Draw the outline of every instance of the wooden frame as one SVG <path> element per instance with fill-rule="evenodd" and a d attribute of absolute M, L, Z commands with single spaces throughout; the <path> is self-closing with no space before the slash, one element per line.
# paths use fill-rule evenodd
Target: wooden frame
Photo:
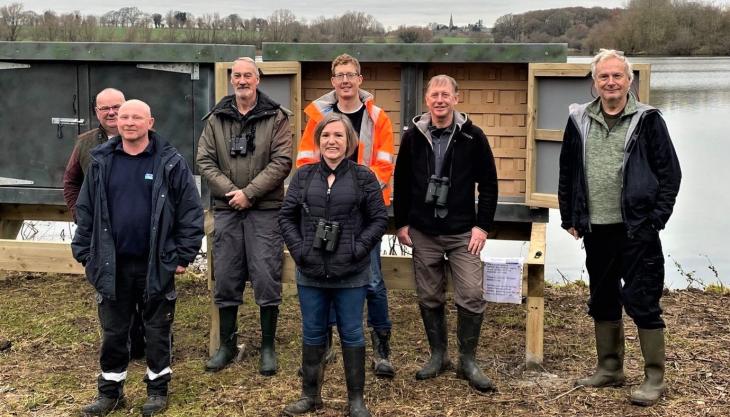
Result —
<path fill-rule="evenodd" d="M 562 142 L 563 130 L 551 129 L 537 129 L 538 111 L 538 85 L 541 78 L 559 78 L 564 77 L 585 78 L 590 76 L 590 64 L 564 63 L 530 63 L 528 73 L 528 88 L 527 147 L 526 204 L 535 207 L 558 208 L 557 194 L 542 193 L 536 192 L 537 156 L 536 148 L 538 141 L 545 141 Z M 639 96 L 648 103 L 650 95 L 650 64 L 632 64 L 634 72 L 639 74 Z M 567 119 L 568 109 L 566 109 L 566 121 Z"/>

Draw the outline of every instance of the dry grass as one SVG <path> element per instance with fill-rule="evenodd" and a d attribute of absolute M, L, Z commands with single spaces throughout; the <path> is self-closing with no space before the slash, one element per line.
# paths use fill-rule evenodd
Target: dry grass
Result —
<path fill-rule="evenodd" d="M 730 296 L 694 291 L 673 292 L 664 296 L 665 317 L 668 323 L 667 374 L 670 390 L 660 405 L 647 409 L 630 406 L 627 400 L 631 387 L 641 382 L 641 358 L 634 325 L 627 321 L 627 388 L 595 390 L 572 388 L 572 380 L 591 370 L 594 360 L 592 325 L 585 312 L 586 289 L 579 286 L 546 289 L 545 368 L 540 372 L 523 370 L 525 306 L 490 304 L 483 329 L 479 357 L 482 366 L 499 386 L 498 394 L 479 395 L 451 372 L 430 381 L 415 381 L 413 375 L 426 359 L 428 350 L 412 292 L 391 292 L 391 316 L 394 321 L 393 359 L 398 372 L 394 381 L 381 381 L 368 374 L 366 392 L 368 404 L 374 416 L 730 416 Z M 0 274 L 0 340 L 11 340 L 12 347 L 0 353 L 0 416 L 72 416 L 94 396 L 98 359 L 99 333 L 92 288 L 79 276 Z M 239 329 L 248 348 L 243 360 L 217 374 L 207 374 L 201 369 L 207 354 L 209 296 L 203 279 L 190 275 L 179 280 L 179 299 L 175 326 L 174 371 L 168 416 L 277 416 L 285 404 L 299 397 L 300 380 L 295 376 L 300 356 L 300 328 L 297 298 L 288 295 L 283 305 L 278 336 L 280 372 L 270 379 L 257 374 L 258 315 L 249 298 L 241 313 Z M 339 416 L 344 412 L 346 395 L 341 359 L 328 368 L 323 393 L 327 407 L 317 416 Z M 126 388 L 130 409 L 116 412 L 112 416 L 138 415 L 146 393 L 141 380 L 145 369 L 144 362 L 132 362 Z M 449 312 L 452 359 L 456 357 L 454 309 Z"/>

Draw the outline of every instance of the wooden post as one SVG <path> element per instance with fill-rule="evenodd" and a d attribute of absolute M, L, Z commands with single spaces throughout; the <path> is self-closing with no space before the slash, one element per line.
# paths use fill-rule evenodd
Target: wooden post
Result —
<path fill-rule="evenodd" d="M 210 313 L 210 326 L 209 353 L 211 357 L 217 350 L 220 345 L 220 320 L 218 310 L 213 299 L 214 282 L 213 253 L 214 222 L 212 209 L 205 212 L 204 227 L 206 238 L 207 270 L 207 276 L 208 288 L 211 293 L 211 300 L 209 309 Z"/>
<path fill-rule="evenodd" d="M 530 247 L 527 260 L 528 276 L 527 314 L 526 333 L 526 365 L 528 369 L 541 368 L 543 360 L 543 336 L 544 314 L 544 276 L 546 223 L 533 223 L 530 241 Z"/>

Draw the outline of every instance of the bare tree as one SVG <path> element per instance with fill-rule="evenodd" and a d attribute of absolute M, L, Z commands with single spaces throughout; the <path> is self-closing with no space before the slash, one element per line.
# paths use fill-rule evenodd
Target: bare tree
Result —
<path fill-rule="evenodd" d="M 155 28 L 159 28 L 162 27 L 162 15 L 158 13 L 155 13 L 151 15 L 151 17 Z"/>
<path fill-rule="evenodd" d="M 0 35 L 4 40 L 11 41 L 17 41 L 20 30 L 24 22 L 25 15 L 23 11 L 23 3 L 13 3 L 0 8 Z"/>
<path fill-rule="evenodd" d="M 290 41 L 294 38 L 295 26 L 297 23 L 295 15 L 288 9 L 279 9 L 274 11 L 268 20 L 268 25 L 266 29 L 266 40 L 274 42 L 281 42 Z"/>

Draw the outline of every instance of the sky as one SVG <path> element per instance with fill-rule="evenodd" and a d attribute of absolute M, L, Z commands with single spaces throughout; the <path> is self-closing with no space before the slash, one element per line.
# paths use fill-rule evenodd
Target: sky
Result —
<path fill-rule="evenodd" d="M 504 0 L 446 0 L 442 1 L 424 0 L 370 0 L 348 1 L 308 1 L 286 0 L 250 1 L 242 0 L 178 0 L 174 2 L 161 0 L 130 0 L 123 2 L 105 2 L 85 0 L 0 0 L 0 4 L 15 2 L 21 2 L 26 10 L 41 12 L 51 9 L 59 13 L 66 13 L 78 10 L 84 15 L 89 14 L 100 15 L 119 8 L 135 6 L 144 12 L 164 14 L 172 9 L 190 12 L 197 16 L 218 12 L 222 17 L 234 13 L 246 18 L 251 17 L 269 17 L 275 9 L 290 9 L 298 19 L 310 21 L 320 16 L 331 17 L 341 15 L 348 11 L 360 11 L 371 15 L 387 28 L 395 29 L 400 25 L 415 25 L 424 26 L 431 22 L 447 24 L 452 13 L 455 25 L 464 26 L 482 19 L 484 25 L 491 27 L 496 19 L 506 14 L 517 14 L 532 10 L 579 6 L 586 7 L 623 7 L 628 0 L 528 0 L 524 1 Z M 714 1 L 716 5 L 730 2 L 730 1 Z"/>

